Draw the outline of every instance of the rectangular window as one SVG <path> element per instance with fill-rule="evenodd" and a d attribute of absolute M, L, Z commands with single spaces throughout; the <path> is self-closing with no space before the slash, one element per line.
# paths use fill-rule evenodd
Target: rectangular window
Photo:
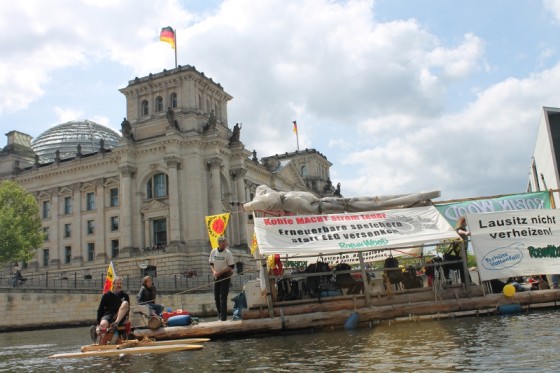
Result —
<path fill-rule="evenodd" d="M 93 261 L 94 259 L 95 251 L 95 247 L 94 243 L 88 243 L 87 246 L 87 260 L 89 261 Z"/>
<path fill-rule="evenodd" d="M 50 217 L 50 213 L 51 205 L 50 201 L 43 201 L 42 206 L 42 218 L 45 219 Z"/>
<path fill-rule="evenodd" d="M 49 265 L 49 249 L 43 249 L 43 266 L 46 267 Z"/>
<path fill-rule="evenodd" d="M 50 236 L 50 231 L 49 227 L 43 227 L 43 236 L 45 241 L 48 241 Z"/>
<path fill-rule="evenodd" d="M 119 218 L 118 216 L 114 216 L 112 217 L 111 218 L 111 231 L 117 231 L 119 228 Z"/>
<path fill-rule="evenodd" d="M 70 264 L 71 262 L 72 257 L 71 252 L 71 246 L 65 246 L 65 264 Z"/>
<path fill-rule="evenodd" d="M 92 192 L 86 194 L 86 210 L 90 211 L 95 209 L 95 194 Z"/>
<path fill-rule="evenodd" d="M 65 197 L 64 200 L 64 213 L 67 214 L 72 214 L 72 197 Z"/>
<path fill-rule="evenodd" d="M 167 195 L 166 174 L 161 173 L 154 176 L 154 186 L 155 198 L 159 198 L 163 197 Z"/>
<path fill-rule="evenodd" d="M 166 223 L 166 219 L 159 219 L 153 221 L 154 243 L 153 241 L 154 245 L 161 245 L 159 244 L 165 245 L 167 241 Z"/>
<path fill-rule="evenodd" d="M 117 188 L 114 188 L 110 189 L 110 206 L 113 207 L 118 206 L 119 204 L 119 189 Z"/>
<path fill-rule="evenodd" d="M 68 238 L 71 237 L 71 224 L 64 224 L 64 238 Z"/>
<path fill-rule="evenodd" d="M 95 227 L 94 220 L 88 220 L 87 223 L 87 234 L 90 235 L 95 233 Z"/>
<path fill-rule="evenodd" d="M 117 258 L 119 253 L 119 240 L 111 240 L 111 252 L 112 258 Z"/>

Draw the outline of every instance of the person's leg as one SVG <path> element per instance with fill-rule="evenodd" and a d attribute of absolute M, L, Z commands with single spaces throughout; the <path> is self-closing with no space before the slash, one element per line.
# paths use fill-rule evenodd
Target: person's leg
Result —
<path fill-rule="evenodd" d="M 114 332 L 110 329 L 110 322 L 114 319 L 114 315 L 105 315 L 101 320 L 101 321 L 97 329 L 97 333 L 99 337 L 99 344 L 102 345 L 106 345 L 112 340 Z"/>
<path fill-rule="evenodd" d="M 114 324 L 118 325 L 123 321 L 127 314 L 129 310 L 129 304 L 127 301 L 123 301 L 118 311 L 117 316 L 115 320 Z"/>
<path fill-rule="evenodd" d="M 149 305 L 150 311 L 150 315 L 155 315 L 159 317 L 161 317 L 161 315 L 164 309 L 163 305 L 157 304 L 151 304 Z"/>
<path fill-rule="evenodd" d="M 219 317 L 220 315 L 220 320 L 225 321 L 226 321 L 227 317 L 227 299 L 229 291 L 230 283 L 230 278 L 223 280 L 220 285 L 220 310 Z"/>
<path fill-rule="evenodd" d="M 219 281 L 215 281 L 214 284 L 214 295 L 216 308 L 218 319 L 222 319 L 220 317 L 220 286 L 221 282 Z"/>

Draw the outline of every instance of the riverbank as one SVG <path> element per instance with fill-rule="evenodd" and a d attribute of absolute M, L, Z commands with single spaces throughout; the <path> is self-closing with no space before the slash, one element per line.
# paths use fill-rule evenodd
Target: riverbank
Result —
<path fill-rule="evenodd" d="M 40 290 L 18 289 L 1 289 L 0 294 L 0 311 L 3 316 L 0 320 L 0 332 L 62 328 L 94 324 L 101 295 L 99 291 L 88 290 L 46 289 Z M 188 310 L 192 315 L 199 317 L 209 317 L 215 315 L 215 309 L 213 293 L 207 292 L 203 293 L 173 294 L 158 294 L 158 301 L 167 308 Z M 129 294 L 132 302 L 135 306 L 135 294 Z M 230 299 L 229 309 L 234 306 Z"/>

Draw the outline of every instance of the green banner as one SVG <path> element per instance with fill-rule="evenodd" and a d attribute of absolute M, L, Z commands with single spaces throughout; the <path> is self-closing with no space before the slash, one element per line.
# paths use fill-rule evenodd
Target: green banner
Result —
<path fill-rule="evenodd" d="M 494 198 L 473 200 L 453 203 L 435 204 L 437 209 L 454 228 L 457 221 L 460 217 L 470 213 L 479 213 L 503 211 L 538 209 L 550 209 L 551 207 L 549 192 L 544 192 L 526 193 Z"/>

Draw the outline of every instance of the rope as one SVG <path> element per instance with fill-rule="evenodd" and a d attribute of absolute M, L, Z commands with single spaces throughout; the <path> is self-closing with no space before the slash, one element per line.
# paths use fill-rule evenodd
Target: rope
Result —
<path fill-rule="evenodd" d="M 205 284 L 197 287 L 184 290 L 174 294 L 175 295 L 179 295 L 194 291 L 200 290 L 205 288 L 209 288 L 210 286 L 214 286 L 215 283 L 223 281 L 232 279 L 234 276 L 238 276 L 249 273 L 257 273 L 257 270 L 253 270 L 249 271 L 243 271 L 237 274 L 233 273 L 230 277 L 219 280 L 215 280 L 211 283 Z"/>

